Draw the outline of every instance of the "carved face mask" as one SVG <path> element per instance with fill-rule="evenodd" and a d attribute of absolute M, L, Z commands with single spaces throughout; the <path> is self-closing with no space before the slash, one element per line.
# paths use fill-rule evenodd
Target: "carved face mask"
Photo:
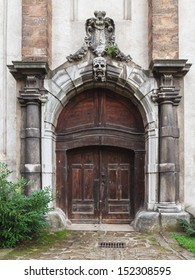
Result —
<path fill-rule="evenodd" d="M 97 80 L 105 81 L 106 79 L 106 61 L 103 57 L 99 56 L 99 57 L 94 58 L 93 63 L 94 79 Z"/>

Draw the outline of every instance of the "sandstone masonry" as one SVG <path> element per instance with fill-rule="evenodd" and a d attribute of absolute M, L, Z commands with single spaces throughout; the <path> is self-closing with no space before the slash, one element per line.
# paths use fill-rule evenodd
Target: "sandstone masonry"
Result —
<path fill-rule="evenodd" d="M 51 11 L 51 0 L 31 0 L 33 1 L 26 0 L 22 0 L 22 23 L 23 21 L 22 28 L 22 61 L 51 61 L 51 20 L 52 22 L 51 16 L 52 12 Z"/>
<path fill-rule="evenodd" d="M 149 7 L 148 29 L 149 61 L 149 62 L 155 59 L 177 59 L 179 51 L 178 32 L 178 0 L 149 0 L 148 2 L 149 4 L 148 9 Z"/>

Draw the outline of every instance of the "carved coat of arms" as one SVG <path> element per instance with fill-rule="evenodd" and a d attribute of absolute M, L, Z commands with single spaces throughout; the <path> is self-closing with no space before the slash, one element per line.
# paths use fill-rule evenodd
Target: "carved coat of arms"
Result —
<path fill-rule="evenodd" d="M 94 13 L 95 17 L 87 19 L 85 24 L 86 34 L 85 40 L 83 46 L 75 53 L 68 56 L 67 58 L 69 62 L 78 61 L 85 57 L 88 51 L 91 50 L 95 56 L 93 63 L 94 75 L 94 79 L 97 80 L 105 81 L 106 64 L 106 60 L 103 56 L 110 56 L 114 59 L 121 61 L 125 61 L 127 62 L 131 61 L 130 55 L 126 55 L 122 53 L 115 42 L 115 25 L 113 19 L 106 17 L 106 12 L 102 11 L 95 11 Z"/>

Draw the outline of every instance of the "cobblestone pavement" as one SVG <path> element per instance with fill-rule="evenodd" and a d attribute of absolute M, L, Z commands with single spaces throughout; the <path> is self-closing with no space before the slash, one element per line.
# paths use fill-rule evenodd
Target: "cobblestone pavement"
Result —
<path fill-rule="evenodd" d="M 188 259 L 192 260 L 195 259 L 193 255 L 179 246 L 178 246 L 176 242 L 167 235 L 165 236 L 161 234 L 145 234 L 133 231 L 124 231 L 88 230 L 73 230 L 65 240 L 57 243 L 50 248 L 40 252 L 36 253 L 36 249 L 33 255 L 26 253 L 22 256 L 20 252 L 16 253 L 13 259 L 22 260 L 34 259 L 47 260 L 120 260 L 177 260 Z M 124 248 L 102 248 L 98 245 L 102 242 L 110 243 L 119 242 L 124 242 Z"/>

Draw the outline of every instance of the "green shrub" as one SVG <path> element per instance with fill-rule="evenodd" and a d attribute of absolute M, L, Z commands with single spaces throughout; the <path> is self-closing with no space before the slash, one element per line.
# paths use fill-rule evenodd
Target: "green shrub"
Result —
<path fill-rule="evenodd" d="M 39 190 L 35 191 L 29 196 L 24 195 L 24 188 L 28 185 L 29 181 L 23 178 L 19 179 L 15 182 L 8 181 L 8 177 L 11 172 L 8 168 L 6 164 L 0 162 L 0 247 L 14 247 L 19 243 L 23 241 L 31 239 L 35 236 L 39 234 L 41 230 L 47 226 L 46 215 L 49 210 L 49 203 L 53 199 L 49 187 L 43 190 Z"/>
<path fill-rule="evenodd" d="M 180 224 L 184 231 L 188 236 L 195 237 L 195 218 L 191 218 L 190 221 L 191 222 L 185 221 L 187 220 L 181 219 L 179 220 L 179 224 Z"/>

